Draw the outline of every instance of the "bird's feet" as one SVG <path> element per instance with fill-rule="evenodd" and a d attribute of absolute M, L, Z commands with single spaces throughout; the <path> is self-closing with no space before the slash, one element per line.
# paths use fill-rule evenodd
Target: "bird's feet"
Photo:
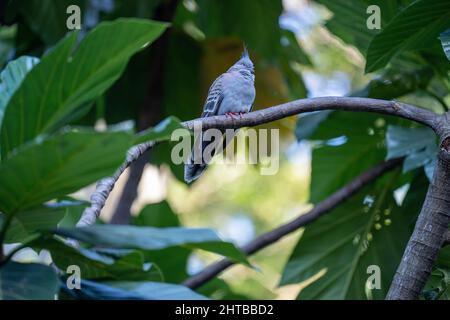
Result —
<path fill-rule="evenodd" d="M 226 117 L 230 117 L 234 119 L 234 116 L 239 116 L 239 118 L 242 118 L 242 115 L 246 113 L 244 112 L 229 112 L 225 113 Z"/>
<path fill-rule="evenodd" d="M 235 116 L 239 113 L 233 112 L 229 112 L 225 113 L 226 118 L 227 117 L 231 117 L 230 118 L 234 119 L 234 115 Z"/>

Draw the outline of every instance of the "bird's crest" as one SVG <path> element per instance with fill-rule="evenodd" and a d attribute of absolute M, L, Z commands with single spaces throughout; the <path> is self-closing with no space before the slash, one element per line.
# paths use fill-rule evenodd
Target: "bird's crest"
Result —
<path fill-rule="evenodd" d="M 246 44 L 244 42 L 243 47 L 243 52 L 241 58 L 249 58 L 249 56 Z"/>

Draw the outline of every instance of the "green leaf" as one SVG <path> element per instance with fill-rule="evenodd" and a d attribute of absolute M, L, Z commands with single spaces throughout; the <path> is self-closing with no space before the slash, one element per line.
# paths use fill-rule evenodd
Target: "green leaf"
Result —
<path fill-rule="evenodd" d="M 450 29 L 447 29 L 445 32 L 441 33 L 440 38 L 442 46 L 443 49 L 448 59 L 450 60 Z"/>
<path fill-rule="evenodd" d="M 188 276 L 187 271 L 187 262 L 192 250 L 182 247 L 172 247 L 160 250 L 150 250 L 144 252 L 146 259 L 157 264 L 164 272 L 164 277 L 166 282 L 178 283 L 184 280 Z M 178 227 L 180 224 L 178 217 L 166 201 L 162 201 L 162 202 L 145 206 L 141 211 L 138 216 L 133 219 L 133 224 L 140 226 L 148 226 L 160 228 L 171 227 Z"/>
<path fill-rule="evenodd" d="M 432 162 L 436 159 L 438 148 L 436 141 L 436 134 L 429 128 L 407 128 L 395 126 L 388 126 L 388 129 L 386 133 L 387 155 L 387 159 L 389 159 L 406 156 L 403 166 L 403 172 L 407 172 L 416 168 L 424 166 Z"/>
<path fill-rule="evenodd" d="M 326 26 L 330 31 L 346 42 L 356 47 L 364 54 L 365 54 L 371 40 L 380 30 L 367 28 L 367 20 L 369 16 L 366 9 L 371 5 L 376 5 L 380 7 L 381 17 L 381 27 L 383 28 L 398 11 L 402 4 L 407 3 L 412 1 L 396 0 L 348 0 L 344 1 L 326 0 L 314 0 L 327 7 L 333 14 L 332 18 L 326 22 Z"/>
<path fill-rule="evenodd" d="M 196 293 L 188 288 L 180 285 L 171 284 L 167 283 L 143 282 L 119 281 L 121 282 L 107 282 L 109 285 L 129 291 L 138 294 L 142 296 L 146 299 L 157 300 L 206 300 L 207 298 L 201 295 Z"/>
<path fill-rule="evenodd" d="M 0 300 L 53 300 L 58 290 L 59 284 L 57 276 L 55 272 L 51 267 L 39 264 L 32 263 L 28 264 L 23 264 L 10 261 L 5 265 L 0 268 Z"/>
<path fill-rule="evenodd" d="M 131 56 L 157 38 L 166 29 L 166 24 L 130 18 L 131 19 L 119 19 L 113 22 L 103 22 L 85 37 L 72 55 L 77 33 L 73 33 L 57 44 L 53 51 L 42 58 L 40 63 L 32 70 L 11 99 L 6 110 L 1 135 L 2 159 L 7 158 L 14 149 L 42 134 L 51 133 L 56 129 L 84 113 L 93 101 L 109 88 L 120 76 Z"/>
<path fill-rule="evenodd" d="M 383 67 L 394 57 L 403 51 L 414 49 L 414 50 L 427 48 L 437 41 L 438 34 L 450 27 L 450 2 L 446 0 L 436 0 L 432 1 L 422 0 L 414 2 L 393 18 L 383 30 L 374 37 L 370 43 L 367 53 L 366 72 L 371 72 Z"/>
<path fill-rule="evenodd" d="M 450 246 L 447 245 L 440 250 L 439 254 L 432 272 L 429 278 L 422 294 L 426 300 L 450 300 Z"/>
<path fill-rule="evenodd" d="M 70 132 L 47 139 L 41 144 L 32 144 L 0 165 L 0 211 L 6 214 L 16 213 L 75 191 L 114 172 L 124 159 L 132 136 L 123 132 L 109 133 L 75 132 Z"/>
<path fill-rule="evenodd" d="M 324 123 L 314 134 L 311 138 L 314 140 L 321 140 L 325 142 L 313 150 L 311 182 L 311 190 L 310 201 L 317 203 L 347 183 L 354 177 L 376 164 L 384 159 L 384 148 L 383 143 L 385 132 L 385 127 L 387 118 L 369 114 L 360 114 L 340 112 L 332 112 Z"/>
<path fill-rule="evenodd" d="M 24 56 L 8 63 L 4 70 L 0 74 L 0 127 L 2 122 L 4 112 L 8 103 L 10 99 L 13 95 L 16 90 L 20 85 L 27 74 L 38 62 L 39 64 L 39 59 L 34 57 Z"/>
<path fill-rule="evenodd" d="M 91 244 L 121 248 L 151 250 L 158 250 L 167 248 L 180 246 L 191 249 L 200 249 L 213 252 L 228 257 L 233 260 L 249 265 L 245 255 L 232 243 L 222 241 L 218 235 L 212 229 L 190 228 L 164 228 L 142 227 L 119 225 L 96 225 L 88 227 L 69 229 L 58 229 L 54 231 L 57 234 L 79 240 Z"/>
<path fill-rule="evenodd" d="M 190 135 L 190 131 L 182 126 L 180 122 L 177 118 L 171 116 L 161 121 L 158 125 L 157 125 L 142 132 L 137 135 L 135 139 L 133 144 L 137 144 L 152 140 L 156 142 L 166 140 L 170 140 L 173 131 L 178 129 L 183 130 L 185 135 Z"/>
<path fill-rule="evenodd" d="M 158 268 L 144 260 L 144 255 L 140 251 L 134 250 L 128 250 L 122 254 L 118 255 L 105 251 L 96 251 L 83 248 L 76 249 L 56 239 L 50 237 L 31 242 L 30 247 L 49 250 L 53 261 L 59 269 L 66 270 L 71 265 L 76 265 L 80 268 L 81 274 L 83 279 L 123 280 L 129 280 L 162 281 L 162 275 Z"/>
<path fill-rule="evenodd" d="M 350 94 L 349 96 L 358 97 L 366 97 L 389 100 L 393 99 L 412 93 L 417 90 L 425 90 L 432 79 L 433 73 L 429 68 L 411 69 L 407 71 L 396 68 L 389 68 L 381 75 L 370 81 L 365 87 Z"/>
<path fill-rule="evenodd" d="M 14 243 L 21 242 L 31 234 L 41 230 L 55 228 L 62 219 L 66 213 L 67 208 L 63 206 L 46 206 L 42 205 L 34 208 L 19 212 L 13 218 L 6 233 L 5 239 L 5 243 Z"/>
<path fill-rule="evenodd" d="M 143 300 L 146 298 L 141 295 L 118 288 L 104 284 L 82 279 L 80 283 L 80 289 L 68 289 L 65 283 L 61 283 L 61 291 L 67 296 L 74 299 L 87 300 Z"/>
<path fill-rule="evenodd" d="M 398 172 L 389 175 L 373 188 L 369 187 L 365 189 L 311 224 L 307 226 L 305 231 L 293 252 L 286 266 L 282 276 L 281 285 L 303 282 L 322 271 L 323 275 L 300 292 L 298 299 L 380 299 L 384 298 L 412 231 L 413 222 L 420 209 L 421 199 L 425 197 L 427 183 L 423 175 L 410 187 L 418 193 L 409 193 L 400 208 L 394 200 L 392 190 L 393 185 L 398 176 Z M 372 273 L 368 272 L 367 268 L 374 265 L 380 267 L 381 277 L 381 290 L 371 290 L 366 287 L 366 282 Z"/>
<path fill-rule="evenodd" d="M 144 251 L 145 259 L 155 264 L 163 271 L 164 277 L 165 282 L 180 283 L 188 277 L 187 268 L 188 259 L 192 252 L 191 248 L 183 247 L 171 247 L 164 249 L 152 250 L 148 250 Z"/>
<path fill-rule="evenodd" d="M 428 279 L 427 283 L 423 292 L 423 295 L 426 300 L 450 300 L 450 268 L 443 268 L 435 267 Z"/>
<path fill-rule="evenodd" d="M 163 283 L 143 282 L 120 281 L 114 282 L 98 283 L 87 280 L 81 280 L 81 290 L 76 289 L 72 290 L 68 289 L 63 285 L 63 291 L 68 295 L 76 299 L 111 300 L 196 300 L 203 300 L 207 298 L 196 293 L 188 288 L 179 285 Z"/>

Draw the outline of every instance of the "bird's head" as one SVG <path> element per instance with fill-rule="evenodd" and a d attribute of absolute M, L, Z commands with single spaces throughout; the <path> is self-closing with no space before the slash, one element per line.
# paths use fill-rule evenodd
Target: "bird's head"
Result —
<path fill-rule="evenodd" d="M 254 71 L 254 67 L 252 62 L 249 56 L 246 46 L 244 44 L 244 50 L 241 56 L 241 58 L 228 70 L 234 70 L 238 71 L 244 69 L 248 70 L 252 75 Z"/>
<path fill-rule="evenodd" d="M 244 49 L 240 59 L 236 64 L 239 64 L 244 67 L 248 69 L 253 70 L 254 68 L 253 63 L 250 58 L 248 52 L 246 45 L 244 43 Z"/>

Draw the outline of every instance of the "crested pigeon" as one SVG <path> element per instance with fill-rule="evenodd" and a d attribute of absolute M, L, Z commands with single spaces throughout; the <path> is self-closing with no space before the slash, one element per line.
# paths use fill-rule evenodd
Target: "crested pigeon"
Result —
<path fill-rule="evenodd" d="M 225 115 L 233 117 L 235 115 L 241 115 L 250 111 L 252 107 L 255 97 L 254 77 L 254 66 L 244 45 L 244 51 L 240 59 L 224 73 L 219 76 L 213 83 L 210 88 L 206 99 L 201 117 L 208 117 L 218 115 Z M 203 151 L 211 142 L 217 145 L 217 141 L 208 142 L 202 141 L 199 146 L 194 145 L 193 149 L 187 163 L 185 165 L 184 177 L 186 182 L 190 183 L 196 180 L 203 172 L 207 168 L 207 163 L 203 158 Z M 200 161 L 194 161 L 194 153 L 201 152 Z M 198 149 L 194 152 L 195 147 Z M 198 159 L 196 155 L 195 159 Z"/>

